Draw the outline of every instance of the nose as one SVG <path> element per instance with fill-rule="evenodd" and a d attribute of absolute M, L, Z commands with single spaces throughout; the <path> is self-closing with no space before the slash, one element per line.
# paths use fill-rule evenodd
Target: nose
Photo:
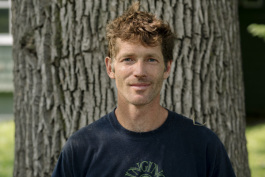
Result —
<path fill-rule="evenodd" d="M 137 63 L 135 65 L 134 72 L 134 76 L 138 78 L 141 78 L 146 77 L 146 67 L 144 61 L 137 61 Z"/>

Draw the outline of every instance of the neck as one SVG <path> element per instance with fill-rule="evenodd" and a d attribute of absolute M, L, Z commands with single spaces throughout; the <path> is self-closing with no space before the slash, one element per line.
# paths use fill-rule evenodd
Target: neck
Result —
<path fill-rule="evenodd" d="M 146 132 L 154 130 L 158 128 L 164 123 L 167 118 L 168 114 L 168 111 L 161 106 L 160 104 L 150 105 L 144 105 L 138 106 L 132 105 L 122 104 L 118 104 L 117 108 L 115 112 L 117 118 L 119 122 L 125 129 L 136 132 Z"/>

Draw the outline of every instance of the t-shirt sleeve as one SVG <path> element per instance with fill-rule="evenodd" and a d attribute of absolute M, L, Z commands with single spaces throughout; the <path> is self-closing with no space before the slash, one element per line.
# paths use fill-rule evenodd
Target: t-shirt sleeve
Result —
<path fill-rule="evenodd" d="M 72 161 L 71 156 L 69 152 L 70 151 L 64 150 L 63 150 L 60 155 L 57 163 L 52 174 L 52 177 L 72 177 L 74 176 L 72 170 L 72 164 L 71 166 Z"/>
<path fill-rule="evenodd" d="M 213 140 L 208 144 L 207 156 L 208 160 L 208 170 L 209 168 L 208 175 L 210 177 L 235 177 L 235 174 L 233 169 L 231 163 L 224 146 L 221 141 L 217 138 Z"/>
<path fill-rule="evenodd" d="M 86 138 L 85 134 L 88 134 L 86 128 L 84 128 L 77 132 L 72 135 L 67 141 L 60 155 L 56 165 L 52 174 L 52 177 L 76 177 L 83 176 L 86 172 L 89 166 L 89 161 L 91 160 L 92 156 L 90 156 L 89 140 Z"/>

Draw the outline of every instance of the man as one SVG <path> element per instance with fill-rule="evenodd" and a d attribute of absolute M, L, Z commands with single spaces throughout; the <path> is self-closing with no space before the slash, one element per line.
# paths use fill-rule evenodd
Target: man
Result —
<path fill-rule="evenodd" d="M 109 56 L 105 58 L 106 69 L 110 78 L 115 80 L 117 89 L 118 100 L 117 107 L 114 111 L 75 133 L 70 137 L 62 151 L 52 176 L 57 177 L 73 176 L 78 177 L 84 176 L 91 177 L 195 177 L 231 177 L 235 176 L 226 152 L 221 142 L 213 132 L 202 126 L 194 125 L 191 120 L 164 108 L 160 105 L 160 93 L 164 79 L 168 78 L 171 67 L 174 36 L 169 26 L 162 21 L 157 19 L 151 14 L 145 12 L 139 11 L 139 3 L 134 3 L 127 12 L 110 23 L 107 28 L 107 36 L 109 43 Z"/>

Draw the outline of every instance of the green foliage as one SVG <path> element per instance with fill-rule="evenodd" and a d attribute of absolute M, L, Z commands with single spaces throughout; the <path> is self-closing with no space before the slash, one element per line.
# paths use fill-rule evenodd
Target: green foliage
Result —
<path fill-rule="evenodd" d="M 1 122 L 0 125 L 0 177 L 10 177 L 13 175 L 13 171 L 14 153 L 14 123 L 13 121 L 10 121 L 6 122 Z"/>
<path fill-rule="evenodd" d="M 253 36 L 256 36 L 264 39 L 265 42 L 265 25 L 261 24 L 252 24 L 250 25 L 249 25 L 247 29 L 249 33 L 250 32 Z"/>
<path fill-rule="evenodd" d="M 265 123 L 254 126 L 248 127 L 246 132 L 247 140 L 247 146 L 249 154 L 249 161 L 252 177 L 260 177 L 265 176 L 265 131 Z"/>

